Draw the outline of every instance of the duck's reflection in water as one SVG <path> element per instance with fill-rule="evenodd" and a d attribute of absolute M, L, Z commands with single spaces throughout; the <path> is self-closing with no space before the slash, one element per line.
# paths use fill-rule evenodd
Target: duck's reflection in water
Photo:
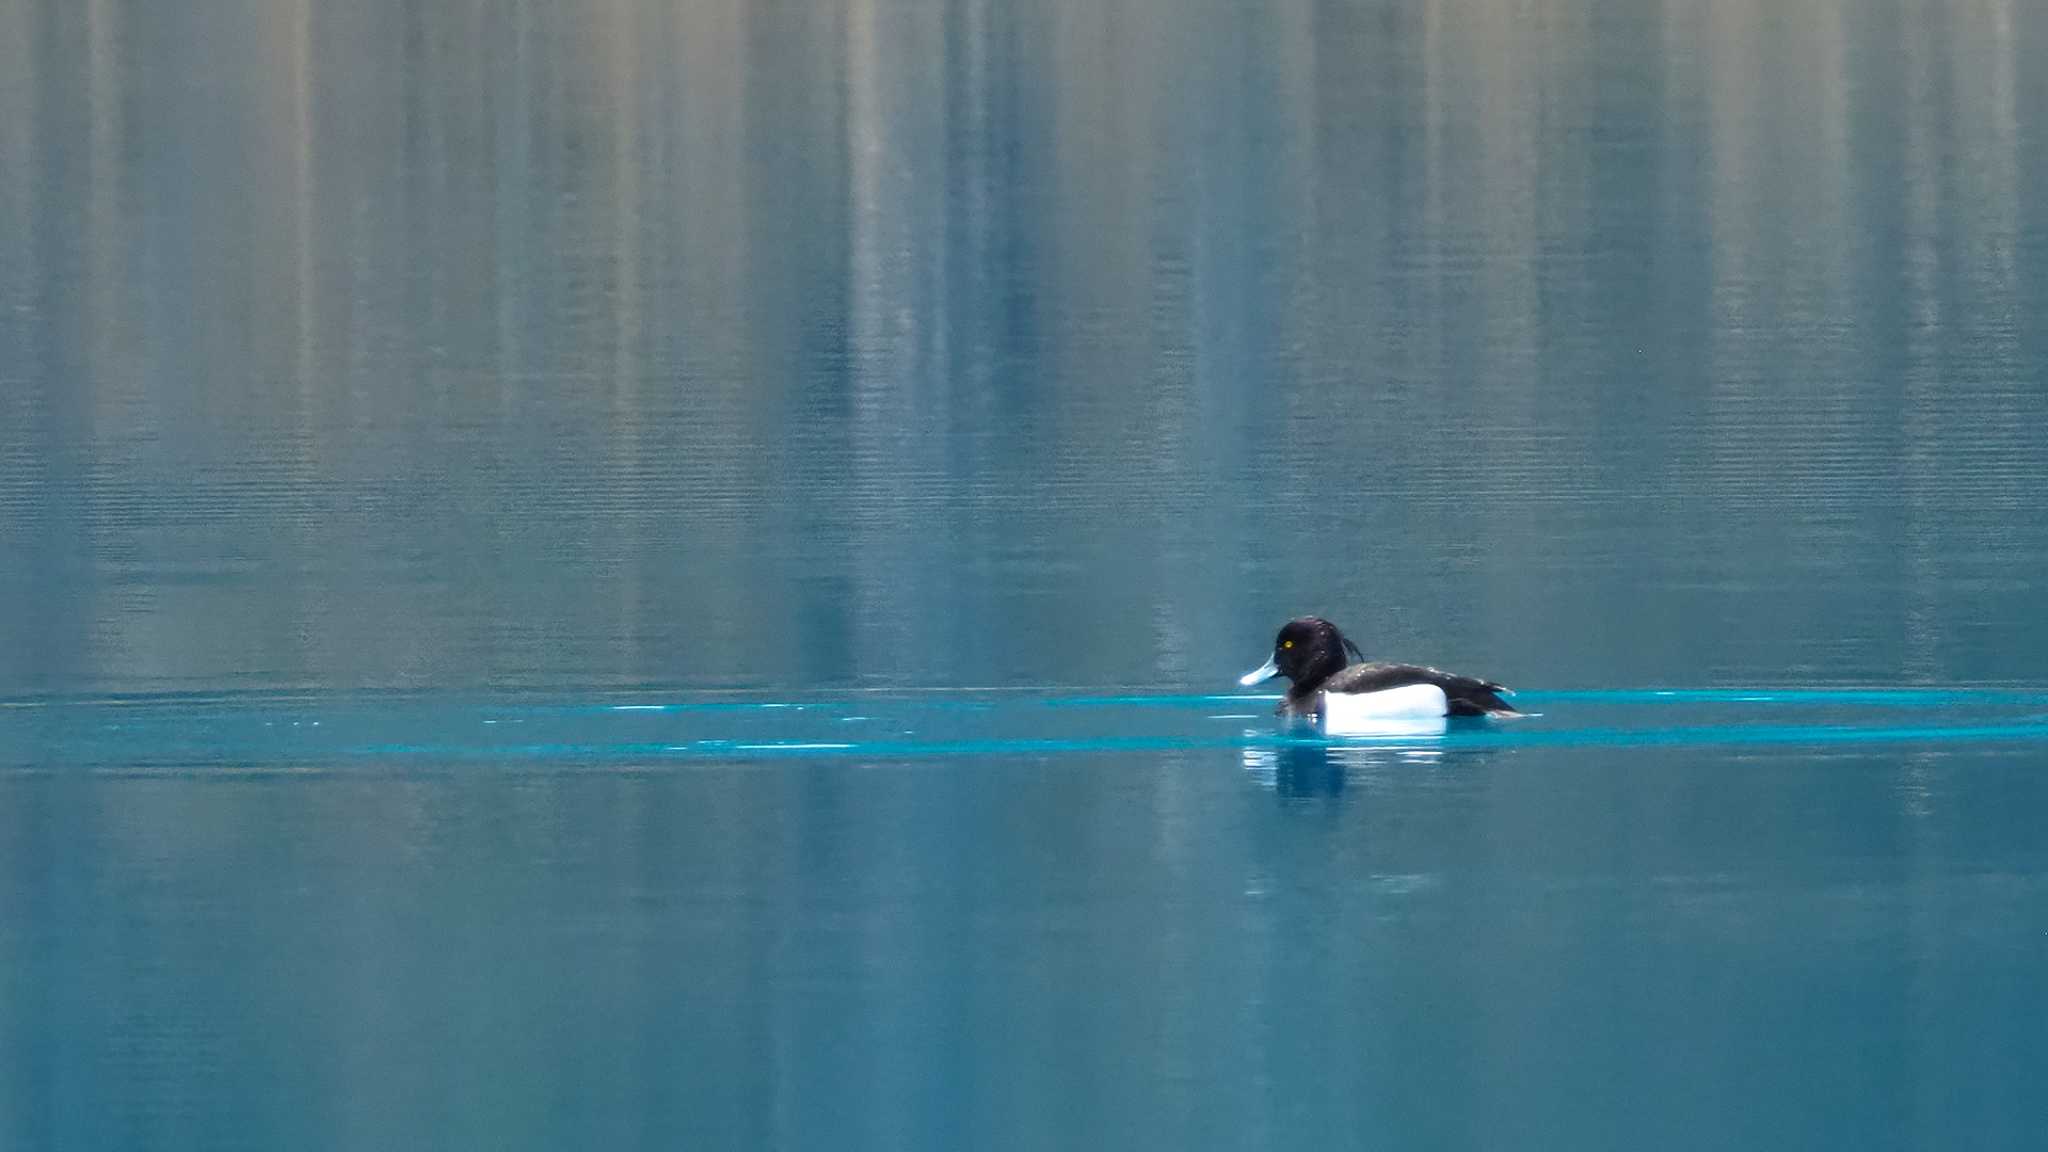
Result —
<path fill-rule="evenodd" d="M 1411 741 L 1333 742 L 1317 739 L 1303 739 L 1243 748 L 1241 765 L 1263 785 L 1271 787 L 1283 798 L 1339 797 L 1353 777 L 1364 778 L 1391 770 L 1434 765 L 1444 757 L 1441 747 Z"/>

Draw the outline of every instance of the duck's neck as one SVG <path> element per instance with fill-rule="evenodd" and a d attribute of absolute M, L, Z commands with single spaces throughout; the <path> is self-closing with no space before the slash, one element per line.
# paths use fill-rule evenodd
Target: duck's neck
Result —
<path fill-rule="evenodd" d="M 1329 678 L 1325 675 L 1299 683 L 1291 684 L 1283 699 L 1282 711 L 1292 714 L 1309 714 L 1318 711 L 1318 697 L 1324 683 Z"/>

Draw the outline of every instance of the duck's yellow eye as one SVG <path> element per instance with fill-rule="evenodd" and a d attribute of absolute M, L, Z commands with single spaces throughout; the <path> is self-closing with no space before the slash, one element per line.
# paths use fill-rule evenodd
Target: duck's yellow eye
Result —
<path fill-rule="evenodd" d="M 1282 644 L 1283 649 L 1290 649 L 1294 646 L 1294 642 L 1291 640 L 1284 640 Z"/>

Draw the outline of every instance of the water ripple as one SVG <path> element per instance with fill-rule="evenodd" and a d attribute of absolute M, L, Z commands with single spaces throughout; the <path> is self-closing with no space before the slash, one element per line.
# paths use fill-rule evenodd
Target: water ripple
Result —
<path fill-rule="evenodd" d="M 1271 696 L 1129 691 L 844 693 L 789 696 L 649 693 L 630 699 L 496 701 L 421 694 L 137 697 L 0 701 L 0 766 L 15 770 L 178 767 L 243 769 L 262 766 L 463 763 L 601 765 L 840 759 L 875 761 L 1223 752 L 1304 747 L 1427 748 L 1449 753 L 1467 749 L 2009 744 L 2048 741 L 2048 690 L 1952 687 L 1863 689 L 1757 688 L 1574 690 L 1524 693 L 1517 699 L 1532 714 L 1511 720 L 1453 722 L 1442 735 L 1324 738 L 1271 717 Z"/>

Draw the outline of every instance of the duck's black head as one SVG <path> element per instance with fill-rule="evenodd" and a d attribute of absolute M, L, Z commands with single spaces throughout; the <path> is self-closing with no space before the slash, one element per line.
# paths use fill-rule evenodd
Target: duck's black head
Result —
<path fill-rule="evenodd" d="M 1241 683 L 1248 686 L 1279 676 L 1291 680 L 1290 699 L 1312 696 L 1329 677 L 1346 666 L 1349 656 L 1362 656 L 1355 645 L 1333 624 L 1319 617 L 1305 616 L 1290 621 L 1280 629 L 1275 641 L 1273 653 L 1266 665 L 1241 678 Z"/>

